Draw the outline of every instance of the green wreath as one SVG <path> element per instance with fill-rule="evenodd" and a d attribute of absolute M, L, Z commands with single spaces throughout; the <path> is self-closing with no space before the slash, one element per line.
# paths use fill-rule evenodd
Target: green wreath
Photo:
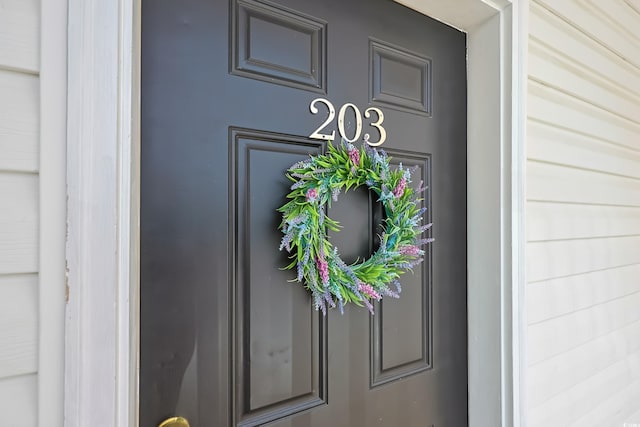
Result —
<path fill-rule="evenodd" d="M 352 302 L 359 306 L 365 305 L 373 315 L 372 301 L 381 299 L 383 295 L 398 298 L 401 291 L 399 276 L 421 262 L 424 251 L 419 247 L 433 240 L 420 237 L 432 224 L 420 225 L 426 208 L 420 208 L 421 199 L 416 196 L 425 189 L 414 190 L 409 186 L 412 170 L 400 167 L 392 170 L 389 163 L 390 159 L 383 150 L 379 152 L 365 143 L 360 149 L 344 141 L 336 148 L 329 142 L 326 154 L 313 156 L 290 167 L 286 176 L 294 182 L 287 197 L 289 201 L 277 210 L 284 215 L 280 227 L 284 235 L 279 248 L 292 252 L 292 261 L 285 269 L 298 269 L 295 281 L 303 283 L 312 292 L 315 309 L 326 313 L 327 307 L 334 308 L 337 303 L 342 313 L 345 304 Z M 380 239 L 380 246 L 369 259 L 348 266 L 340 257 L 337 248 L 333 247 L 328 238 L 327 230 L 338 231 L 340 225 L 325 214 L 326 206 L 337 200 L 339 192 L 365 185 L 377 194 L 386 214 Z"/>

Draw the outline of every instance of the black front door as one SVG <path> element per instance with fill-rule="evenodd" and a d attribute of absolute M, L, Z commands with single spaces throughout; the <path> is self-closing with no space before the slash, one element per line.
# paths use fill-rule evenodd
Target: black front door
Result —
<path fill-rule="evenodd" d="M 257 426 L 320 427 L 334 426 L 451 427 L 467 426 L 466 281 L 466 35 L 388 0 L 144 0 L 142 21 L 142 150 L 140 426 L 155 427 L 167 417 L 181 416 L 197 427 Z M 398 164 L 417 167 L 415 186 L 421 178 L 427 187 L 424 202 L 435 242 L 428 247 L 425 262 L 402 278 L 403 291 L 399 300 L 384 299 L 372 317 L 366 309 L 349 305 L 343 313 L 332 309 L 326 317 L 314 310 L 309 294 L 298 284 L 289 282 L 296 274 L 280 269 L 288 263 L 287 255 L 277 249 L 281 238 L 277 208 L 283 204 L 290 184 L 283 172 L 293 163 L 325 149 L 324 141 L 307 137 L 327 118 L 321 102 L 318 115 L 308 109 L 314 98 L 326 98 L 337 109 L 349 102 L 361 110 L 377 106 L 384 114 L 382 125 L 388 137 L 382 146 Z M 380 206 L 365 188 L 343 194 L 328 214 L 344 226 L 330 238 L 347 262 L 370 256 L 380 221 Z M 363 130 L 373 143 L 381 138 L 374 115 L 363 119 Z M 346 108 L 344 132 L 349 139 L 356 135 L 354 108 Z M 338 130 L 335 120 L 320 131 Z"/>

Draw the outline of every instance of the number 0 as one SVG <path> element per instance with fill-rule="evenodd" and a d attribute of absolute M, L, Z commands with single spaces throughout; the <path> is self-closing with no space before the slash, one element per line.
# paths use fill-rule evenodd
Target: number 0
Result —
<path fill-rule="evenodd" d="M 346 141 L 350 143 L 358 140 L 361 134 L 362 126 L 362 120 L 360 111 L 357 106 L 351 103 L 345 103 L 341 108 L 338 115 L 338 129 L 340 134 Z M 345 128 L 345 124 L 344 122 L 346 109 L 350 107 L 353 109 L 355 115 L 356 123 L 356 128 L 354 137 L 350 140 L 346 135 Z"/>

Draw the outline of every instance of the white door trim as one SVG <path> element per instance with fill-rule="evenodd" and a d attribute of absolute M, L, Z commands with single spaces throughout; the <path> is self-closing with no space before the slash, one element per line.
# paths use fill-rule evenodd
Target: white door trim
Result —
<path fill-rule="evenodd" d="M 468 187 L 467 191 L 468 245 L 468 299 L 469 409 L 470 427 L 507 426 L 526 426 L 524 369 L 525 343 L 525 243 L 525 156 L 527 23 L 528 1 L 517 1 L 512 4 L 492 4 L 498 13 L 468 30 Z"/>
<path fill-rule="evenodd" d="M 510 151 L 510 173 L 508 193 L 510 197 L 509 204 L 504 206 L 510 219 L 510 232 L 506 239 L 507 253 L 510 258 L 511 271 L 505 270 L 503 285 L 511 290 L 504 296 L 509 300 L 506 306 L 510 309 L 512 329 L 507 334 L 510 338 L 504 347 L 511 354 L 507 357 L 511 360 L 510 369 L 503 365 L 511 375 L 512 393 L 509 401 L 513 410 L 513 425 L 523 427 L 527 426 L 527 351 L 527 306 L 526 288 L 527 281 L 526 270 L 527 224 L 526 209 L 527 113 L 528 51 L 529 27 L 529 0 L 515 0 L 513 8 L 512 19 L 511 70 L 511 91 L 505 95 L 510 100 L 508 112 L 512 118 Z"/>
<path fill-rule="evenodd" d="M 65 336 L 65 381 L 64 426 L 118 427 L 137 425 L 138 278 L 139 116 L 139 86 L 140 0 L 69 0 L 68 10 L 67 219 L 67 298 Z"/>
<path fill-rule="evenodd" d="M 64 319 L 65 303 L 66 160 L 67 42 L 67 0 L 40 0 L 40 11 L 41 21 L 40 34 L 40 97 L 39 220 L 39 262 L 38 357 L 37 386 L 37 418 L 39 427 L 63 427 L 64 350 L 63 345 L 65 337 Z"/>
<path fill-rule="evenodd" d="M 67 272 L 68 297 L 65 336 L 65 427 L 137 426 L 139 222 L 139 114 L 140 0 L 69 0 L 68 29 L 67 201 Z M 524 291 L 524 142 L 526 79 L 527 0 L 511 3 L 506 0 L 402 0 L 406 3 L 468 33 L 468 156 L 469 386 L 470 427 L 524 427 Z M 468 14 L 471 7 L 484 12 Z"/>

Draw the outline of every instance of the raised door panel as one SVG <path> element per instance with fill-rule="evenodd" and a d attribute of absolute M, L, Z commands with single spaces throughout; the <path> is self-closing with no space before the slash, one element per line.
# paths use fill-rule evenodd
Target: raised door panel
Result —
<path fill-rule="evenodd" d="M 431 329 L 432 321 L 432 266 L 431 247 L 426 245 L 423 262 L 401 277 L 401 298 L 397 299 L 385 298 L 378 304 L 377 313 L 371 320 L 371 383 L 373 387 L 423 372 L 431 367 L 433 342 Z M 424 215 L 424 225 L 430 224 L 431 215 L 430 164 L 431 158 L 429 154 L 406 152 L 390 149 L 389 153 L 393 158 L 394 166 L 414 169 L 412 186 L 417 190 L 424 188 L 422 207 L 427 209 Z M 423 239 L 431 238 L 431 230 L 425 230 Z"/>
<path fill-rule="evenodd" d="M 232 7 L 231 54 L 232 58 L 231 71 L 234 74 L 308 90 L 325 93 L 326 79 L 326 22 L 300 13 L 293 10 L 253 0 L 238 0 Z"/>
<path fill-rule="evenodd" d="M 230 134 L 232 159 L 230 219 L 233 232 L 230 251 L 234 255 L 232 261 L 232 305 L 235 321 L 232 328 L 234 373 L 230 394 L 234 396 L 235 424 L 243 426 L 260 425 L 326 403 L 327 398 L 326 383 L 326 319 L 312 308 L 308 295 L 302 287 L 291 283 L 292 274 L 280 268 L 288 263 L 286 254 L 273 249 L 278 246 L 278 235 L 273 232 L 277 228 L 280 219 L 276 210 L 284 201 L 290 182 L 282 172 L 292 164 L 320 151 L 321 145 L 298 137 L 232 128 Z"/>

